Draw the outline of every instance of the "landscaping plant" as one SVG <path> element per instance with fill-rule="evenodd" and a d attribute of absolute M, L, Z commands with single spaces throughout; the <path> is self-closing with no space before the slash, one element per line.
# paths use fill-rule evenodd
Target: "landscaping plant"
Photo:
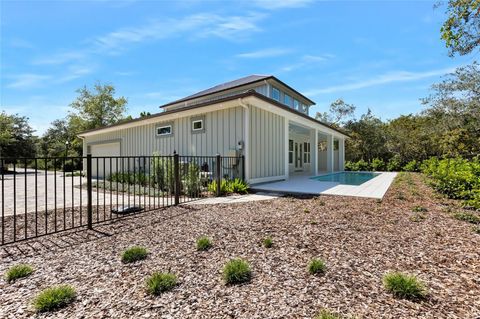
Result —
<path fill-rule="evenodd" d="M 326 266 L 324 261 L 320 259 L 315 258 L 311 260 L 308 266 L 308 272 L 313 275 L 317 274 L 321 274 L 325 273 L 326 270 Z"/>
<path fill-rule="evenodd" d="M 6 281 L 10 283 L 15 281 L 18 279 L 31 275 L 34 271 L 32 267 L 26 264 L 20 264 L 12 267 L 6 272 L 5 277 Z"/>
<path fill-rule="evenodd" d="M 270 236 L 266 237 L 263 241 L 263 246 L 266 248 L 271 248 L 273 245 L 273 241 L 271 237 Z"/>
<path fill-rule="evenodd" d="M 164 292 L 168 291 L 174 288 L 177 284 L 177 278 L 174 274 L 170 273 L 163 273 L 155 272 L 147 279 L 146 284 L 148 293 L 155 295 L 159 295 Z"/>
<path fill-rule="evenodd" d="M 252 274 L 249 263 L 240 258 L 235 258 L 226 263 L 223 269 L 223 278 L 226 284 L 237 284 L 244 283 L 250 281 Z"/>
<path fill-rule="evenodd" d="M 424 285 L 415 276 L 401 273 L 399 272 L 390 272 L 383 277 L 383 283 L 386 290 L 390 292 L 397 297 L 411 300 L 424 298 L 426 295 L 426 290 Z"/>
<path fill-rule="evenodd" d="M 201 236 L 203 237 L 198 238 L 196 242 L 196 246 L 198 251 L 205 251 L 209 249 L 212 245 L 212 243 L 210 239 L 206 236 Z"/>
<path fill-rule="evenodd" d="M 146 248 L 137 246 L 136 246 L 129 248 L 122 253 L 122 257 L 121 258 L 123 263 L 132 263 L 138 261 L 143 260 L 147 258 L 148 252 Z"/>
<path fill-rule="evenodd" d="M 75 289 L 71 286 L 67 285 L 62 285 L 55 287 L 47 288 L 37 295 L 33 302 L 33 305 L 37 312 L 45 312 L 50 311 L 64 307 L 69 304 L 75 299 L 76 295 Z"/>

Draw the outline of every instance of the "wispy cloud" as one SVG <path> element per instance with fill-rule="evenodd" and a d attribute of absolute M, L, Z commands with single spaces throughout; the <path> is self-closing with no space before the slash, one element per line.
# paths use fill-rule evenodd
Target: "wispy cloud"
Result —
<path fill-rule="evenodd" d="M 436 77 L 453 72 L 456 68 L 447 68 L 443 69 L 419 72 L 399 71 L 379 75 L 372 78 L 354 82 L 320 89 L 315 89 L 305 92 L 306 95 L 315 96 L 321 94 L 349 91 L 397 82 L 403 82 L 416 81 L 432 77 Z"/>
<path fill-rule="evenodd" d="M 13 82 L 10 83 L 5 86 L 8 88 L 23 89 L 27 89 L 35 87 L 41 86 L 44 81 L 51 79 L 51 76 L 47 75 L 43 75 L 30 73 L 26 73 L 24 74 L 20 74 L 12 76 L 10 77 L 13 78 Z"/>
<path fill-rule="evenodd" d="M 313 0 L 254 0 L 253 2 L 255 5 L 264 9 L 272 10 L 288 8 L 295 8 L 304 7 L 313 2 Z"/>
<path fill-rule="evenodd" d="M 86 53 L 78 50 L 76 51 L 72 51 L 62 52 L 46 57 L 35 59 L 32 63 L 36 65 L 58 65 L 80 60 L 86 58 Z"/>
<path fill-rule="evenodd" d="M 291 49 L 279 48 L 265 48 L 267 49 L 263 49 L 255 51 L 237 54 L 236 57 L 241 58 L 253 59 L 262 58 L 281 56 L 288 54 L 293 51 Z"/>
<path fill-rule="evenodd" d="M 56 79 L 57 84 L 58 83 L 63 83 L 71 81 L 81 77 L 85 75 L 90 74 L 94 72 L 94 67 L 88 66 L 72 66 L 70 67 L 69 67 L 65 75 Z"/>
<path fill-rule="evenodd" d="M 310 67 L 314 65 L 315 64 L 324 62 L 332 59 L 336 57 L 332 54 L 322 54 L 320 55 L 304 55 L 300 57 L 297 61 L 297 62 L 281 67 L 279 72 L 288 72 L 296 70 L 305 67 Z"/>

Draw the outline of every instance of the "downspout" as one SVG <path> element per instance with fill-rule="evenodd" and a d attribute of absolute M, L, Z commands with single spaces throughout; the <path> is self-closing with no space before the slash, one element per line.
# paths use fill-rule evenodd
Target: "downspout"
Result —
<path fill-rule="evenodd" d="M 250 152 L 249 147 L 250 149 L 249 137 L 250 125 L 250 110 L 249 105 L 244 102 L 243 98 L 239 98 L 238 101 L 239 105 L 245 110 L 244 123 L 243 149 L 243 153 L 245 160 L 245 180 L 248 182 L 250 179 L 250 162 L 249 158 Z"/>

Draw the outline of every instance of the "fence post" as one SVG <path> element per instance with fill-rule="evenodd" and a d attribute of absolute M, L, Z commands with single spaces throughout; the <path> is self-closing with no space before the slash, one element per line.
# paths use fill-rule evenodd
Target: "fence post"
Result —
<path fill-rule="evenodd" d="M 245 181 L 245 155 L 243 155 L 241 156 L 242 166 L 241 164 L 242 170 L 242 180 Z"/>
<path fill-rule="evenodd" d="M 175 184 L 174 188 L 175 198 L 175 205 L 177 205 L 179 204 L 180 192 L 181 187 L 179 169 L 179 155 L 176 153 L 174 153 L 174 176 Z"/>
<path fill-rule="evenodd" d="M 220 154 L 217 154 L 216 157 L 216 164 L 217 162 L 216 169 L 216 182 L 217 186 L 216 191 L 216 195 L 217 197 L 221 196 L 221 158 Z"/>
<path fill-rule="evenodd" d="M 92 224 L 93 220 L 92 215 L 92 158 L 91 154 L 87 154 L 87 225 L 88 229 L 92 229 Z"/>

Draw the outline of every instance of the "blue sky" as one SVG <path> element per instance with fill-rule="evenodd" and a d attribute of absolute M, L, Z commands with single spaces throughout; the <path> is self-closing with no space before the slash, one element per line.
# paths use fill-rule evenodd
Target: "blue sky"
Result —
<path fill-rule="evenodd" d="M 250 74 L 273 74 L 317 102 L 311 113 L 327 110 L 330 103 L 339 97 L 357 106 L 358 116 L 369 109 L 385 120 L 403 114 L 414 113 L 423 109 L 418 99 L 428 95 L 430 86 L 458 66 L 472 62 L 472 57 L 449 58 L 439 33 L 445 8 L 433 9 L 434 1 L 319 1 L 297 0 L 201 1 L 195 0 L 173 1 L 92 1 L 66 1 L 1 1 L 1 65 L 0 102 L 2 110 L 28 116 L 38 135 L 44 132 L 50 122 L 67 114 L 69 104 L 76 96 L 75 90 L 85 85 L 91 86 L 97 81 L 114 84 L 119 94 L 128 98 L 128 113 L 135 117 L 142 111 L 158 112 L 159 105 L 220 83 Z"/>

